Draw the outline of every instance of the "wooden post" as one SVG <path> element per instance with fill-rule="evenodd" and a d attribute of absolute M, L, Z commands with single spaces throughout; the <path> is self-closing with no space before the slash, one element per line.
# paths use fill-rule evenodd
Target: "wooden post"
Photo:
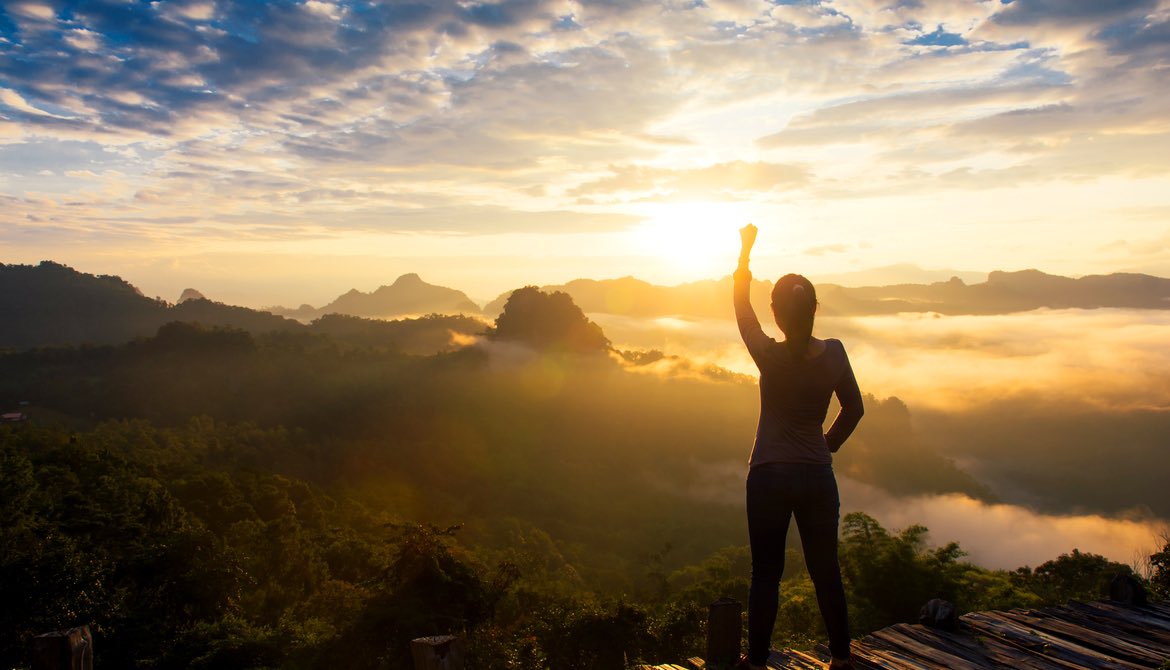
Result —
<path fill-rule="evenodd" d="M 32 670 L 93 670 L 93 641 L 88 625 L 75 628 L 34 636 L 32 647 Z"/>
<path fill-rule="evenodd" d="M 729 667 L 738 661 L 740 655 L 742 626 L 742 604 L 734 599 L 721 598 L 710 605 L 707 632 L 707 653 L 705 659 L 708 667 L 718 668 Z"/>
<path fill-rule="evenodd" d="M 451 635 L 418 638 L 411 641 L 411 649 L 415 670 L 463 670 L 463 656 L 458 637 Z"/>

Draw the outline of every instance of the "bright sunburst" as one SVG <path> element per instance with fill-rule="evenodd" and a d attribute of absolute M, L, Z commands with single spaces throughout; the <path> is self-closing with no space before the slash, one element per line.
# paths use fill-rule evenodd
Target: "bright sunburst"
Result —
<path fill-rule="evenodd" d="M 729 273 L 733 267 L 738 253 L 739 241 L 737 230 L 750 220 L 744 206 L 737 203 L 697 202 L 657 203 L 647 207 L 645 220 L 631 232 L 631 240 L 638 253 L 658 259 L 670 271 L 681 278 L 692 280 L 717 276 Z"/>

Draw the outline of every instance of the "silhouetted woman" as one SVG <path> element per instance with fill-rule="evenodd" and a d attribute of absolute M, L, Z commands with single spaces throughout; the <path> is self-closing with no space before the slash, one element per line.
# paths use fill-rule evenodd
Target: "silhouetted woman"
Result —
<path fill-rule="evenodd" d="M 761 411 L 746 484 L 748 524 L 752 561 L 748 616 L 748 652 L 740 667 L 765 668 L 777 611 L 779 583 L 784 569 L 785 541 L 791 518 L 796 518 L 807 569 L 815 587 L 818 603 L 828 634 L 834 670 L 852 669 L 846 602 L 838 559 L 839 498 L 831 458 L 853 431 L 864 413 L 861 394 L 841 341 L 811 336 L 817 304 L 814 287 L 804 276 L 788 274 L 778 280 L 772 292 L 772 313 L 786 340 L 779 343 L 764 333 L 748 299 L 751 281 L 749 257 L 758 229 L 750 224 L 741 230 L 742 249 L 734 279 L 734 304 L 740 335 L 760 371 Z M 842 408 L 826 434 L 821 431 L 832 394 L 836 394 Z"/>

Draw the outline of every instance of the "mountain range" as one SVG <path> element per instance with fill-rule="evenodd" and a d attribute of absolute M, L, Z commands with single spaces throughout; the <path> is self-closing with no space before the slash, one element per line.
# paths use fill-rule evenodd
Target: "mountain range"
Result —
<path fill-rule="evenodd" d="M 356 338 L 362 342 L 400 343 L 409 321 L 413 346 L 421 354 L 442 346 L 451 331 L 472 334 L 483 330 L 485 320 L 494 319 L 502 310 L 510 291 L 480 308 L 461 291 L 427 283 L 416 274 L 407 274 L 369 294 L 353 289 L 321 308 L 255 310 L 211 301 L 194 289 L 186 289 L 176 305 L 145 297 L 137 288 L 117 276 L 86 274 L 46 260 L 38 265 L 0 265 L 0 348 L 19 349 L 53 345 L 114 344 L 154 334 L 160 325 L 174 321 L 198 322 L 205 326 L 230 326 L 258 334 L 279 331 L 322 333 Z M 969 284 L 958 277 L 934 283 L 863 287 L 846 287 L 824 282 L 817 287 L 822 314 L 852 316 L 918 312 L 980 315 L 1010 313 L 1045 308 L 1170 308 L 1170 279 L 1141 274 L 1120 273 L 1069 278 L 1026 269 L 1018 272 L 991 272 L 983 282 Z M 567 293 L 584 312 L 651 318 L 664 316 L 731 318 L 731 277 L 666 287 L 627 277 L 607 280 L 581 279 L 540 288 Z M 758 280 L 752 283 L 753 303 L 768 304 L 771 282 Z M 450 316 L 424 319 L 404 319 L 422 314 Z M 397 316 L 401 321 L 383 321 Z"/>
<path fill-rule="evenodd" d="M 384 285 L 370 293 L 364 293 L 354 288 L 322 307 L 316 308 L 307 304 L 295 309 L 279 307 L 267 308 L 272 313 L 304 321 L 314 319 L 327 314 L 338 314 L 374 318 L 389 318 L 433 313 L 450 314 L 480 314 L 481 310 L 467 295 L 460 291 L 424 282 L 417 273 L 409 273 L 399 277 L 390 285 Z"/>
<path fill-rule="evenodd" d="M 138 289 L 117 276 L 87 274 L 48 260 L 36 265 L 0 265 L 0 349 L 22 349 L 51 346 L 119 344 L 155 334 L 162 325 L 172 322 L 194 322 L 206 327 L 232 327 L 258 335 L 276 332 L 303 335 L 326 335 L 343 344 L 389 348 L 407 353 L 428 354 L 452 348 L 452 332 L 473 336 L 486 328 L 482 318 L 452 315 L 390 321 L 332 313 L 320 316 L 309 324 L 264 311 L 210 301 L 195 289 L 184 290 L 177 305 L 146 297 Z M 417 296 L 445 296 L 450 290 L 423 284 L 415 275 L 400 282 L 404 290 L 419 288 Z M 440 311 L 425 308 L 425 300 L 417 299 L 400 302 L 425 313 Z M 437 300 L 434 305 L 449 304 Z"/>
<path fill-rule="evenodd" d="M 1141 274 L 1119 273 L 1072 278 L 1047 274 L 1034 269 L 1014 272 L 992 271 L 984 282 L 969 284 L 958 277 L 934 283 L 863 287 L 849 287 L 828 283 L 817 285 L 820 313 L 827 315 L 852 316 L 891 314 L 902 312 L 932 312 L 949 315 L 981 315 L 1011 313 L 1043 308 L 1125 308 L 1170 309 L 1170 279 Z M 731 315 L 731 278 L 694 282 L 671 287 L 656 286 L 631 277 L 609 280 L 577 279 L 566 284 L 541 287 L 546 291 L 565 291 L 587 313 L 606 313 L 637 317 L 681 316 L 723 318 Z M 752 287 L 752 301 L 759 305 L 768 304 L 772 285 L 770 281 L 754 280 Z M 484 307 L 487 316 L 498 314 L 507 298 L 506 293 Z"/>

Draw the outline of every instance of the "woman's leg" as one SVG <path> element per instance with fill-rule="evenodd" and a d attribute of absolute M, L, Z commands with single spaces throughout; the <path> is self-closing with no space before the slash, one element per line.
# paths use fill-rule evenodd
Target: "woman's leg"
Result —
<path fill-rule="evenodd" d="M 832 470 L 826 468 L 825 474 L 819 474 L 806 482 L 809 486 L 805 489 L 806 497 L 796 505 L 794 513 L 800 534 L 807 569 L 816 591 L 818 603 L 828 633 L 830 649 L 834 657 L 845 659 L 850 657 L 850 638 L 846 600 L 838 557 L 839 496 Z"/>
<path fill-rule="evenodd" d="M 771 637 L 777 613 L 779 583 L 784 570 L 785 542 L 792 511 L 785 495 L 787 488 L 778 473 L 764 465 L 750 469 L 747 481 L 747 514 L 752 566 L 748 606 L 748 658 L 752 665 L 765 666 L 770 650 Z"/>

